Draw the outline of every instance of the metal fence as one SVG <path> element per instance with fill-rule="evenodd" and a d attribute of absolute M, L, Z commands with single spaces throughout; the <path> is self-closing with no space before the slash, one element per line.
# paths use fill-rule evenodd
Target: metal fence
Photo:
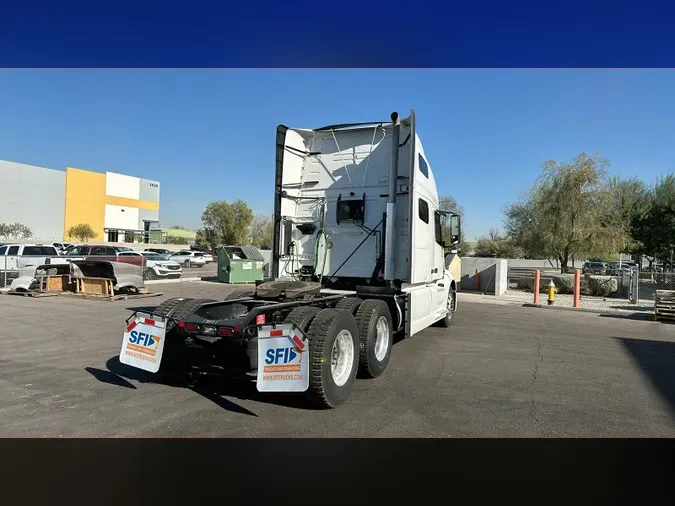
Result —
<path fill-rule="evenodd" d="M 654 302 L 657 290 L 666 290 L 675 291 L 675 273 L 670 272 L 666 273 L 660 272 L 647 272 L 634 270 L 628 275 L 629 295 L 630 300 L 635 303 L 642 302 Z"/>
<path fill-rule="evenodd" d="M 7 269 L 7 261 L 6 257 L 0 256 L 0 288 L 4 288 L 9 287 L 11 283 L 18 275 L 18 271 L 12 270 Z"/>

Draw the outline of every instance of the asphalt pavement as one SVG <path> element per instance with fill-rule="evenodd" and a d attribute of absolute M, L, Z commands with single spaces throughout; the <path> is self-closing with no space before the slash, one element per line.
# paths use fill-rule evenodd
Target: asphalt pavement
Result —
<path fill-rule="evenodd" d="M 118 360 L 125 317 L 135 308 L 157 305 L 168 296 L 223 297 L 232 288 L 215 282 L 153 284 L 165 297 L 109 302 L 53 297 L 40 299 L 0 294 L 0 410 L 1 436 L 675 436 L 675 325 L 594 314 L 472 302 L 462 298 L 451 329 L 431 328 L 396 344 L 386 374 L 375 380 L 358 380 L 346 404 L 334 410 L 316 411 L 299 396 L 258 395 L 254 386 L 230 381 L 211 381 L 197 391 L 154 383 L 150 375 L 122 366 Z"/>
<path fill-rule="evenodd" d="M 186 266 L 182 268 L 182 278 L 202 278 L 215 277 L 217 274 L 217 262 L 212 262 L 207 264 L 202 267 L 192 267 Z"/>

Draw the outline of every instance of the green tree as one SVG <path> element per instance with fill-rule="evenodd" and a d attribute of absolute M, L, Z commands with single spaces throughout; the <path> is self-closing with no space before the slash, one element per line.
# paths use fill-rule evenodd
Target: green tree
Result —
<path fill-rule="evenodd" d="M 179 236 L 174 236 L 170 234 L 167 234 L 164 238 L 164 243 L 166 244 L 187 245 L 189 241 L 188 240 L 187 238 Z"/>
<path fill-rule="evenodd" d="M 195 246 L 199 248 L 202 248 L 210 250 L 214 250 L 223 244 L 219 239 L 216 233 L 213 229 L 209 228 L 203 228 L 196 231 Z"/>
<path fill-rule="evenodd" d="M 231 204 L 224 201 L 217 201 L 209 203 L 202 215 L 202 219 L 204 226 L 204 230 L 210 230 L 221 244 L 232 245 L 240 245 L 248 243 L 249 235 L 249 228 L 253 219 L 253 213 L 246 203 L 240 200 L 238 200 Z"/>
<path fill-rule="evenodd" d="M 142 237 L 143 238 L 141 233 L 131 232 L 125 232 L 124 237 L 125 243 L 133 243 L 142 241 Z"/>
<path fill-rule="evenodd" d="M 72 226 L 67 230 L 67 235 L 69 239 L 74 238 L 82 242 L 87 242 L 97 237 L 97 235 L 93 228 L 87 223 L 84 223 Z"/>
<path fill-rule="evenodd" d="M 650 194 L 650 200 L 646 211 L 635 213 L 631 225 L 631 232 L 636 245 L 635 250 L 638 254 L 645 257 L 648 261 L 651 269 L 656 258 L 669 261 L 675 245 L 675 174 L 670 174 L 658 181 L 652 188 Z"/>
<path fill-rule="evenodd" d="M 629 231 L 618 223 L 612 213 L 615 205 L 615 197 L 607 176 L 608 161 L 598 154 L 590 155 L 582 153 L 569 162 L 546 161 L 542 167 L 542 172 L 532 188 L 516 203 L 507 207 L 505 222 L 507 235 L 513 239 L 515 244 L 521 247 L 529 258 L 541 258 L 556 259 L 560 264 L 561 271 L 565 272 L 571 260 L 594 256 L 600 257 L 622 251 L 631 243 Z"/>
<path fill-rule="evenodd" d="M 459 215 L 461 220 L 460 239 L 458 246 L 461 251 L 467 250 L 468 245 L 465 241 L 464 226 L 464 209 L 458 203 L 454 197 L 450 196 L 441 196 L 439 199 L 439 208 L 441 211 L 453 213 Z M 450 216 L 444 214 L 441 218 L 441 224 L 443 237 L 447 240 L 451 237 Z"/>
<path fill-rule="evenodd" d="M 257 215 L 253 220 L 251 225 L 250 244 L 259 247 L 265 246 L 272 247 L 274 235 L 274 221 L 273 216 L 263 215 Z"/>
<path fill-rule="evenodd" d="M 646 183 L 638 178 L 622 179 L 615 177 L 609 181 L 608 187 L 611 194 L 611 204 L 606 217 L 606 221 L 616 227 L 621 229 L 629 235 L 630 239 L 624 250 L 618 253 L 640 254 L 643 247 L 638 237 L 637 224 L 649 211 L 653 197 L 652 192 Z"/>
<path fill-rule="evenodd" d="M 12 224 L 0 224 L 0 236 L 8 238 L 17 239 L 28 239 L 33 236 L 33 232 L 26 226 L 20 223 L 16 223 Z"/>
<path fill-rule="evenodd" d="M 516 245 L 512 239 L 505 236 L 495 229 L 491 229 L 488 236 L 478 238 L 474 250 L 474 255 L 478 257 L 495 258 L 520 258 L 524 255 L 522 248 Z"/>

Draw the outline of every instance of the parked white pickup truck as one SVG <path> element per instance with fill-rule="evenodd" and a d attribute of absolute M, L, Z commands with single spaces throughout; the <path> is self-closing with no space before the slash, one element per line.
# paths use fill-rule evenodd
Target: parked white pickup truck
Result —
<path fill-rule="evenodd" d="M 9 285 L 11 281 L 19 276 L 19 270 L 28 267 L 49 264 L 56 264 L 65 263 L 68 261 L 59 255 L 57 250 L 53 245 L 37 244 L 4 244 L 0 246 L 0 287 L 5 287 Z"/>
<path fill-rule="evenodd" d="M 53 245 L 37 244 L 5 244 L 0 247 L 0 270 L 17 271 L 21 268 L 34 265 L 41 265 L 52 262 L 46 261 L 47 258 L 60 257 L 57 250 Z"/>

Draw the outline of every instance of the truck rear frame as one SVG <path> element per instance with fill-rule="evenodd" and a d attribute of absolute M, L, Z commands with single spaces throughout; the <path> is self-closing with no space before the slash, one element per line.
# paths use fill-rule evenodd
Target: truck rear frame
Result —
<path fill-rule="evenodd" d="M 335 125 L 314 130 L 293 130 L 282 125 L 277 128 L 277 162 L 275 178 L 275 221 L 271 276 L 276 279 L 231 294 L 223 300 L 177 298 L 168 300 L 151 312 L 151 317 L 161 319 L 166 328 L 165 347 L 159 371 L 168 380 L 181 382 L 215 369 L 256 379 L 259 385 L 266 380 L 261 370 L 289 351 L 269 352 L 267 358 L 260 352 L 258 336 L 278 327 L 294 329 L 297 346 L 290 342 L 290 355 L 309 367 L 305 391 L 318 407 L 336 407 L 346 400 L 356 377 L 377 378 L 387 367 L 395 333 L 409 337 L 432 324 L 448 326 L 456 309 L 456 282 L 446 270 L 436 188 L 431 169 L 425 159 L 412 114 L 402 122 L 394 112 L 390 123 Z M 452 244 L 459 242 L 459 216 L 452 215 Z M 359 164 L 367 158 L 359 189 L 348 170 L 361 172 Z M 377 145 L 362 139 L 372 128 L 373 140 L 379 131 L 384 135 Z M 271 364 L 269 368 L 297 367 Z M 335 149 L 327 142 L 333 137 Z M 368 242 L 373 254 L 363 246 Z M 401 130 L 406 136 L 401 143 Z"/>

